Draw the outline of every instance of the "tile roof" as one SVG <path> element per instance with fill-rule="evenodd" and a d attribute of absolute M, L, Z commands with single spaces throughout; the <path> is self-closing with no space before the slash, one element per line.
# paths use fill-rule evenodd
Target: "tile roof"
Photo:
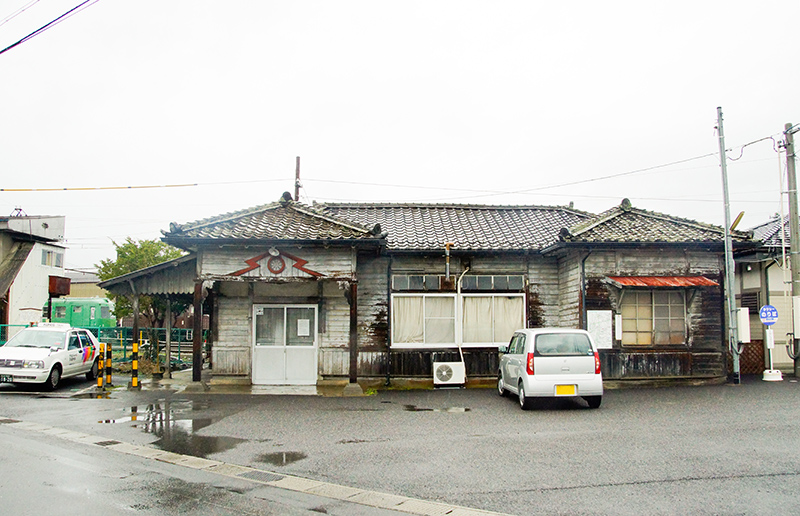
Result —
<path fill-rule="evenodd" d="M 721 227 L 634 208 L 627 199 L 619 206 L 598 215 L 558 206 L 504 206 L 452 204 L 368 203 L 336 203 L 305 205 L 285 198 L 281 201 L 180 225 L 172 223 L 168 232 L 164 232 L 166 242 L 184 247 L 196 240 L 328 240 L 383 239 L 387 249 L 397 251 L 441 250 L 445 243 L 452 242 L 454 250 L 473 251 L 500 251 L 543 250 L 560 242 L 593 243 L 665 242 L 672 243 L 722 243 L 723 231 Z M 734 232 L 735 240 L 748 240 L 750 235 L 742 232 Z"/>
<path fill-rule="evenodd" d="M 789 246 L 791 241 L 790 235 L 789 216 L 787 215 L 782 218 L 777 217 L 759 225 L 751 229 L 754 239 L 762 242 L 765 247 L 778 247 Z M 780 229 L 783 228 L 783 236 Z"/>
<path fill-rule="evenodd" d="M 293 201 L 282 201 L 233 212 L 180 225 L 175 223 L 170 224 L 170 230 L 163 233 L 167 242 L 177 239 L 223 239 L 246 240 L 345 240 L 369 238 L 373 239 L 379 237 L 366 228 L 350 221 L 338 219 L 334 216 Z"/>
<path fill-rule="evenodd" d="M 456 204 L 359 204 L 328 204 L 316 205 L 326 213 L 338 218 L 350 220 L 369 227 L 379 223 L 382 230 L 388 232 L 387 245 L 388 250 L 425 250 L 442 249 L 445 243 L 452 242 L 454 250 L 540 250 L 557 241 L 559 229 L 571 226 L 589 218 L 591 214 L 564 207 L 515 206 L 460 205 Z"/>
<path fill-rule="evenodd" d="M 620 205 L 579 224 L 560 234 L 562 241 L 571 242 L 592 243 L 611 242 L 615 243 L 630 242 L 663 243 L 719 243 L 724 241 L 724 231 L 722 227 L 640 209 L 632 207 L 628 199 L 624 199 Z M 750 234 L 734 230 L 733 235 L 734 240 L 749 240 Z"/>

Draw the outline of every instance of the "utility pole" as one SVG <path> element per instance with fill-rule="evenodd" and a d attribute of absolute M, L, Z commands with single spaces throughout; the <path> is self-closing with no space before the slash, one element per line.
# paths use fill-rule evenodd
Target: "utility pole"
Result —
<path fill-rule="evenodd" d="M 717 111 L 718 118 L 717 125 L 719 137 L 720 160 L 723 184 L 724 205 L 725 215 L 724 221 L 725 247 L 725 288 L 727 308 L 728 336 L 729 349 L 732 355 L 733 365 L 733 383 L 738 385 L 741 381 L 740 368 L 740 353 L 738 341 L 737 315 L 735 299 L 734 280 L 735 268 L 733 257 L 730 214 L 730 203 L 728 189 L 726 154 L 723 125 L 722 108 L 718 106 Z"/>
<path fill-rule="evenodd" d="M 797 185 L 795 165 L 795 156 L 793 142 L 793 136 L 800 128 L 794 127 L 791 123 L 786 123 L 784 129 L 787 166 L 787 180 L 789 204 L 790 250 L 790 265 L 792 281 L 791 280 L 793 301 L 797 300 L 800 295 L 800 222 L 798 218 L 798 208 Z M 796 377 L 800 377 L 800 353 L 798 353 L 798 337 L 797 333 L 800 329 L 794 327 L 792 337 L 794 342 L 792 347 L 794 364 L 794 372 Z M 800 309 L 793 306 L 794 311 Z"/>
<path fill-rule="evenodd" d="M 298 155 L 296 158 L 296 170 L 295 185 L 295 189 L 294 200 L 299 202 L 299 190 L 301 185 L 300 178 L 300 158 Z"/>

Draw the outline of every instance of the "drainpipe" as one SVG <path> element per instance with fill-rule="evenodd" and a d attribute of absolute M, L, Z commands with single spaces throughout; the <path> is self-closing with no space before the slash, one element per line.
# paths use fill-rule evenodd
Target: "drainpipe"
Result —
<path fill-rule="evenodd" d="M 444 244 L 445 250 L 446 262 L 446 266 L 445 275 L 448 282 L 450 281 L 450 249 L 455 243 L 449 242 Z"/>
<path fill-rule="evenodd" d="M 387 268 L 387 353 L 385 386 L 388 387 L 391 385 L 391 355 L 392 317 L 392 283 L 393 257 L 389 256 L 389 264 Z"/>
<path fill-rule="evenodd" d="M 458 349 L 460 354 L 461 362 L 464 363 L 464 358 L 463 351 L 461 345 L 463 342 L 463 315 L 459 313 L 461 305 L 461 283 L 463 278 L 471 268 L 465 266 L 465 269 L 459 277 L 457 281 L 457 303 L 456 307 L 457 311 L 457 329 L 459 333 L 459 336 L 457 340 Z"/>
<path fill-rule="evenodd" d="M 580 297 L 580 319 L 581 329 L 587 330 L 587 321 L 586 298 L 586 279 L 585 264 L 588 258 L 592 253 L 590 250 L 581 261 Z"/>

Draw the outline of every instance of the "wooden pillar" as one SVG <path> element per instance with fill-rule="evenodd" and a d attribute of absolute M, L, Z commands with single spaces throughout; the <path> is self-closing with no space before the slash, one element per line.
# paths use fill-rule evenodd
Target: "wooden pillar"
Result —
<path fill-rule="evenodd" d="M 201 381 L 202 360 L 202 352 L 203 308 L 203 284 L 201 280 L 195 283 L 193 303 L 194 312 L 193 331 L 193 370 L 192 381 L 197 382 Z"/>
<path fill-rule="evenodd" d="M 171 371 L 171 338 L 172 322 L 171 297 L 167 293 L 166 298 L 167 307 L 166 305 L 166 339 L 165 346 L 166 378 L 172 378 Z"/>
<path fill-rule="evenodd" d="M 353 384 L 357 383 L 358 352 L 357 311 L 357 282 L 350 282 L 350 291 L 349 300 L 350 304 L 349 341 L 350 360 L 349 369 L 349 383 Z"/>
<path fill-rule="evenodd" d="M 131 344 L 135 343 L 140 344 L 139 340 L 139 309 L 140 311 L 139 302 L 139 296 L 134 292 L 131 297 L 132 311 L 133 316 L 132 329 L 132 339 Z"/>

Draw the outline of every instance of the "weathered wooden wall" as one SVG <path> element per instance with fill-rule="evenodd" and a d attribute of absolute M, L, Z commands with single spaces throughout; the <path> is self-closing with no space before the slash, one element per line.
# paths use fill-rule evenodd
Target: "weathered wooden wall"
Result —
<path fill-rule="evenodd" d="M 581 310 L 617 310 L 619 291 L 602 280 L 608 276 L 689 276 L 702 275 L 716 282 L 721 286 L 690 289 L 686 291 L 688 329 L 686 342 L 682 345 L 641 347 L 623 347 L 615 340 L 613 349 L 601 351 L 603 375 L 607 379 L 642 379 L 684 377 L 718 377 L 726 375 L 723 314 L 722 265 L 718 253 L 682 250 L 674 248 L 644 248 L 640 249 L 570 253 L 561 261 L 562 293 L 569 310 L 561 322 L 580 327 L 582 317 Z M 581 300 L 581 262 L 584 258 L 585 283 L 584 296 Z M 578 302 L 570 303 L 565 300 L 575 294 Z"/>
<path fill-rule="evenodd" d="M 533 255 L 527 258 L 528 300 L 528 327 L 550 327 L 559 325 L 561 310 L 559 291 L 559 271 L 557 259 Z"/>
<path fill-rule="evenodd" d="M 433 362 L 457 362 L 461 360 L 457 350 L 403 350 L 401 351 L 392 351 L 390 359 L 390 372 L 392 377 L 432 378 L 433 372 Z M 467 377 L 496 377 L 499 369 L 499 356 L 496 349 L 487 349 L 472 348 L 463 350 Z"/>

